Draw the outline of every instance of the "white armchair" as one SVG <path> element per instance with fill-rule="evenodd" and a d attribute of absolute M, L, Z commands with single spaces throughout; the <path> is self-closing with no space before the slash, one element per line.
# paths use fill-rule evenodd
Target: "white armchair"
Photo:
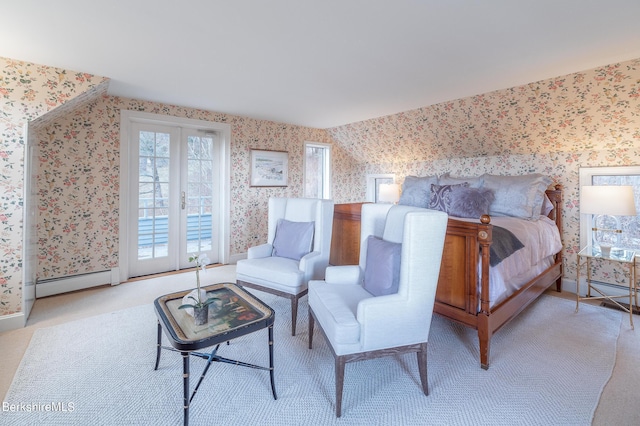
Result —
<path fill-rule="evenodd" d="M 268 206 L 268 236 L 267 243 L 249 248 L 247 258 L 237 262 L 237 285 L 252 288 L 289 298 L 291 303 L 292 335 L 295 335 L 298 303 L 298 299 L 307 294 L 308 280 L 315 279 L 323 279 L 329 260 L 332 230 L 334 204 L 332 200 L 327 200 L 304 198 L 270 198 Z"/>
<path fill-rule="evenodd" d="M 310 281 L 309 286 L 309 348 L 312 348 L 314 322 L 318 323 L 335 357 L 336 417 L 341 417 L 342 394 L 345 364 L 349 362 L 417 351 L 419 373 L 424 394 L 428 396 L 427 365 L 427 344 L 431 322 L 448 218 L 446 213 L 413 207 L 378 204 L 366 204 L 362 206 L 361 225 L 360 265 L 327 267 L 324 281 Z"/>

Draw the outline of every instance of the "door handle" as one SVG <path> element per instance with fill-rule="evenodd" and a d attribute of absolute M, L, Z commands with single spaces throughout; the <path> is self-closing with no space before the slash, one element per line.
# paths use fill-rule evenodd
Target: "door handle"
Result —
<path fill-rule="evenodd" d="M 182 191 L 181 194 L 181 207 L 183 211 L 186 207 L 186 195 L 185 191 Z"/>

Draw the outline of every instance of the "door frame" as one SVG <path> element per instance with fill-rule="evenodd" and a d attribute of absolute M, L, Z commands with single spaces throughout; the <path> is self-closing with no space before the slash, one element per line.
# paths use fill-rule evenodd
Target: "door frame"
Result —
<path fill-rule="evenodd" d="M 130 227 L 136 225 L 127 220 L 129 205 L 129 199 L 130 157 L 129 152 L 131 144 L 130 138 L 131 122 L 138 122 L 218 132 L 220 136 L 220 157 L 219 180 L 220 208 L 220 219 L 218 224 L 219 246 L 220 263 L 225 264 L 229 262 L 230 240 L 230 164 L 231 126 L 226 123 L 220 123 L 201 120 L 184 118 L 130 110 L 121 110 L 120 117 L 120 166 L 119 241 L 119 278 L 121 283 L 129 278 L 129 263 L 127 255 L 129 248 Z"/>

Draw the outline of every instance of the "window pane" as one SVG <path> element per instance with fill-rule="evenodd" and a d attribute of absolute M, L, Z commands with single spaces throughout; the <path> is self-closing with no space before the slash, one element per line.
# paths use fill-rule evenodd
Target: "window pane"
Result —
<path fill-rule="evenodd" d="M 640 250 L 640 228 L 637 216 L 619 216 L 622 230 L 620 238 L 620 246 L 633 249 Z M 629 185 L 634 187 L 634 195 L 636 210 L 638 210 L 640 193 L 640 175 L 594 175 L 592 178 L 592 185 Z"/>
<path fill-rule="evenodd" d="M 305 147 L 305 196 L 312 198 L 329 198 L 329 147 L 307 144 Z"/>

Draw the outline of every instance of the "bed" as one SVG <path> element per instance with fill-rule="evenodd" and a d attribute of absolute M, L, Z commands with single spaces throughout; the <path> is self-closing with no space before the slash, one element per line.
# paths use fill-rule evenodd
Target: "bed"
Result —
<path fill-rule="evenodd" d="M 562 189 L 560 185 L 548 185 L 552 180 L 535 175 L 538 195 L 528 186 L 521 186 L 527 182 L 518 176 L 521 192 L 529 191 L 528 200 L 536 199 L 534 208 L 526 205 L 528 214 L 534 211 L 535 220 L 510 217 L 504 214 L 496 215 L 483 214 L 477 219 L 456 217 L 450 213 L 434 310 L 437 314 L 477 330 L 478 334 L 481 368 L 489 369 L 491 339 L 493 334 L 521 312 L 551 286 L 555 284 L 557 291 L 561 291 L 562 265 L 562 244 L 560 240 L 562 233 Z M 544 243 L 550 238 L 555 242 L 545 249 L 550 252 L 518 272 L 511 271 L 505 279 L 500 279 L 500 268 L 509 269 L 509 264 L 526 264 L 520 260 L 508 259 L 523 250 L 517 250 L 496 265 L 492 266 L 492 245 L 498 230 L 502 231 L 518 221 L 527 226 L 538 223 L 548 231 L 551 227 L 555 236 L 551 238 L 546 234 L 537 235 L 535 231 L 529 231 L 525 228 L 512 233 L 519 234 L 527 246 L 536 238 Z M 446 176 L 437 178 L 438 186 L 455 185 L 463 182 L 479 189 L 485 185 L 503 193 L 508 186 L 501 185 L 506 177 L 490 177 L 487 184 L 486 176 L 473 178 L 450 178 Z M 411 204 L 411 192 L 404 184 L 402 204 Z M 506 199 L 496 200 L 492 205 L 505 204 Z M 429 179 L 415 178 L 422 179 L 421 186 L 429 185 Z M 542 209 L 537 205 L 546 194 Z M 513 203 L 509 208 L 513 214 Z M 481 183 L 472 179 L 480 179 Z"/>

